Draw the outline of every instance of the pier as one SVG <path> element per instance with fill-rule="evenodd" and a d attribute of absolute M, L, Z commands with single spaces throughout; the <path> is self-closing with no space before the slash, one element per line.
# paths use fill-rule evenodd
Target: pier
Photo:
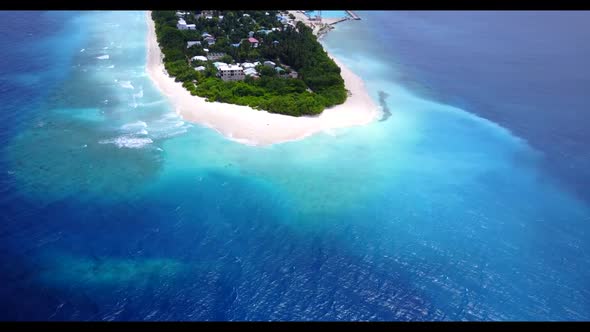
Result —
<path fill-rule="evenodd" d="M 333 21 L 329 19 L 324 19 L 323 21 L 328 24 L 330 25 L 334 25 L 341 22 L 346 21 L 350 19 L 352 19 L 348 17 L 344 17 L 346 18 L 337 19 Z"/>
<path fill-rule="evenodd" d="M 349 16 L 353 18 L 351 19 L 357 20 L 361 20 L 361 18 L 352 11 L 350 10 L 345 10 Z"/>

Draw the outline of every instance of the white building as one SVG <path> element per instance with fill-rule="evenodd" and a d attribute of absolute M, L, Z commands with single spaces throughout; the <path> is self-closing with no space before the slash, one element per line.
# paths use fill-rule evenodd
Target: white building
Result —
<path fill-rule="evenodd" d="M 242 67 L 235 65 L 224 65 L 226 66 L 222 66 L 218 67 L 219 73 L 220 78 L 225 81 L 234 81 L 243 80 L 245 77 L 244 71 Z"/>
<path fill-rule="evenodd" d="M 204 71 L 206 68 L 203 66 L 199 66 L 194 69 L 197 71 Z"/>
<path fill-rule="evenodd" d="M 207 59 L 210 61 L 214 61 L 219 60 L 225 56 L 227 54 L 218 52 L 214 52 L 212 53 L 208 53 L 207 55 Z"/>
<path fill-rule="evenodd" d="M 208 36 L 204 38 L 204 41 L 210 46 L 214 44 L 215 44 L 215 38 L 212 36 Z"/>
<path fill-rule="evenodd" d="M 220 67 L 227 66 L 229 65 L 227 63 L 219 62 L 214 62 L 213 64 L 218 70 Z"/>
<path fill-rule="evenodd" d="M 264 65 L 271 68 L 273 68 L 277 65 L 274 62 L 270 61 L 264 61 Z"/>
<path fill-rule="evenodd" d="M 203 56 L 195 56 L 191 59 L 194 61 L 196 60 L 199 61 L 207 61 L 207 57 Z"/>
<path fill-rule="evenodd" d="M 178 22 L 177 23 L 177 28 L 181 30 L 187 30 L 187 27 L 186 22 L 183 18 L 179 18 Z"/>
<path fill-rule="evenodd" d="M 189 48 L 195 45 L 201 46 L 201 42 L 199 41 L 188 41 L 187 44 L 187 48 Z"/>
<path fill-rule="evenodd" d="M 258 74 L 256 70 L 253 68 L 246 68 L 248 69 L 244 69 L 244 74 L 248 76 L 253 76 Z"/>
<path fill-rule="evenodd" d="M 245 69 L 257 67 L 256 66 L 254 63 L 252 63 L 245 62 L 240 65 Z"/>
<path fill-rule="evenodd" d="M 186 24 L 186 22 L 183 18 L 179 18 L 177 25 L 177 28 L 181 30 L 194 30 L 196 29 L 196 25 L 194 24 Z"/>

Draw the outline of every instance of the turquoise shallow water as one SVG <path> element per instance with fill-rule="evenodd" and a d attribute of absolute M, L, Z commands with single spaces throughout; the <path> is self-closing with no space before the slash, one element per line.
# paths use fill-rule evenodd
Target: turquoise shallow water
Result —
<path fill-rule="evenodd" d="M 586 320 L 589 316 L 589 244 L 586 236 L 590 219 L 588 205 L 540 167 L 545 155 L 506 129 L 461 109 L 420 97 L 393 79 L 404 69 L 391 58 L 361 52 L 354 44 L 366 42 L 361 37 L 350 42 L 354 21 L 342 24 L 323 41 L 329 50 L 363 78 L 376 101 L 382 91 L 391 115 L 386 121 L 316 135 L 304 140 L 265 147 L 251 147 L 227 140 L 214 131 L 181 121 L 145 74 L 145 14 L 140 12 L 92 12 L 82 13 L 51 13 L 42 17 L 48 24 L 81 23 L 88 27 L 76 43 L 64 44 L 62 70 L 54 74 L 56 84 L 34 105 L 16 103 L 7 110 L 15 115 L 27 107 L 29 113 L 14 118 L 20 129 L 2 140 L 2 247 L 0 303 L 2 319 L 41 320 L 546 320 Z"/>

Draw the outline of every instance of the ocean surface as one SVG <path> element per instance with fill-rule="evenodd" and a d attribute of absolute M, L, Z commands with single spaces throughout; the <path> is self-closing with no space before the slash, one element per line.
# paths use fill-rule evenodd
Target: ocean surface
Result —
<path fill-rule="evenodd" d="M 323 40 L 325 47 L 364 79 L 371 94 L 390 115 L 373 124 L 316 135 L 303 140 L 265 147 L 246 146 L 226 139 L 215 131 L 183 122 L 145 74 L 146 32 L 145 12 L 0 12 L 0 98 L 2 109 L 0 136 L 0 320 L 470 320 L 590 320 L 590 152 L 589 47 L 590 12 L 358 12 L 362 20 L 342 23 Z"/>

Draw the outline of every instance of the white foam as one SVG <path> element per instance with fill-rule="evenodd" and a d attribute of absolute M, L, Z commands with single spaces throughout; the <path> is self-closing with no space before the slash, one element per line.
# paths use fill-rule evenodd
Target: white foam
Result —
<path fill-rule="evenodd" d="M 129 131 L 133 131 L 139 128 L 144 129 L 148 127 L 147 123 L 143 121 L 137 121 L 135 122 L 126 124 L 121 127 L 122 130 Z"/>
<path fill-rule="evenodd" d="M 84 48 L 80 50 L 80 52 L 84 52 L 86 50 Z"/>
<path fill-rule="evenodd" d="M 105 50 L 109 48 L 110 47 L 107 46 L 103 47 L 103 50 Z"/>
<path fill-rule="evenodd" d="M 145 103 L 140 103 L 140 105 L 145 107 L 147 106 L 149 106 L 147 107 L 152 106 L 165 103 L 167 101 L 163 99 L 161 100 Z"/>
<path fill-rule="evenodd" d="M 138 93 L 132 95 L 135 97 L 140 98 L 144 97 L 143 96 L 143 90 L 140 86 L 140 89 Z"/>
<path fill-rule="evenodd" d="M 231 133 L 227 136 L 229 140 L 240 143 L 245 145 L 252 146 L 257 146 L 257 144 L 255 141 L 241 138 L 237 138 L 233 137 L 233 133 L 232 135 Z"/>
<path fill-rule="evenodd" d="M 131 83 L 130 81 L 122 81 L 118 83 L 120 84 L 119 85 L 124 88 L 130 89 L 134 89 L 134 87 Z"/>
<path fill-rule="evenodd" d="M 157 139 L 169 138 L 183 134 L 187 132 L 187 128 L 185 127 L 183 127 L 178 130 L 174 131 L 164 131 L 158 134 L 154 135 Z"/>
<path fill-rule="evenodd" d="M 149 138 L 141 138 L 130 136 L 121 136 L 111 139 L 103 140 L 99 141 L 99 144 L 115 144 L 119 148 L 141 148 L 154 142 Z"/>
<path fill-rule="evenodd" d="M 115 66 L 116 65 L 111 65 L 106 68 L 114 68 Z"/>
<path fill-rule="evenodd" d="M 167 113 L 163 116 L 163 120 L 166 119 L 177 119 L 181 117 L 176 113 L 170 112 L 171 113 Z"/>
<path fill-rule="evenodd" d="M 102 55 L 97 57 L 97 59 L 103 60 L 108 59 L 109 59 L 109 55 L 108 54 L 106 55 Z"/>

